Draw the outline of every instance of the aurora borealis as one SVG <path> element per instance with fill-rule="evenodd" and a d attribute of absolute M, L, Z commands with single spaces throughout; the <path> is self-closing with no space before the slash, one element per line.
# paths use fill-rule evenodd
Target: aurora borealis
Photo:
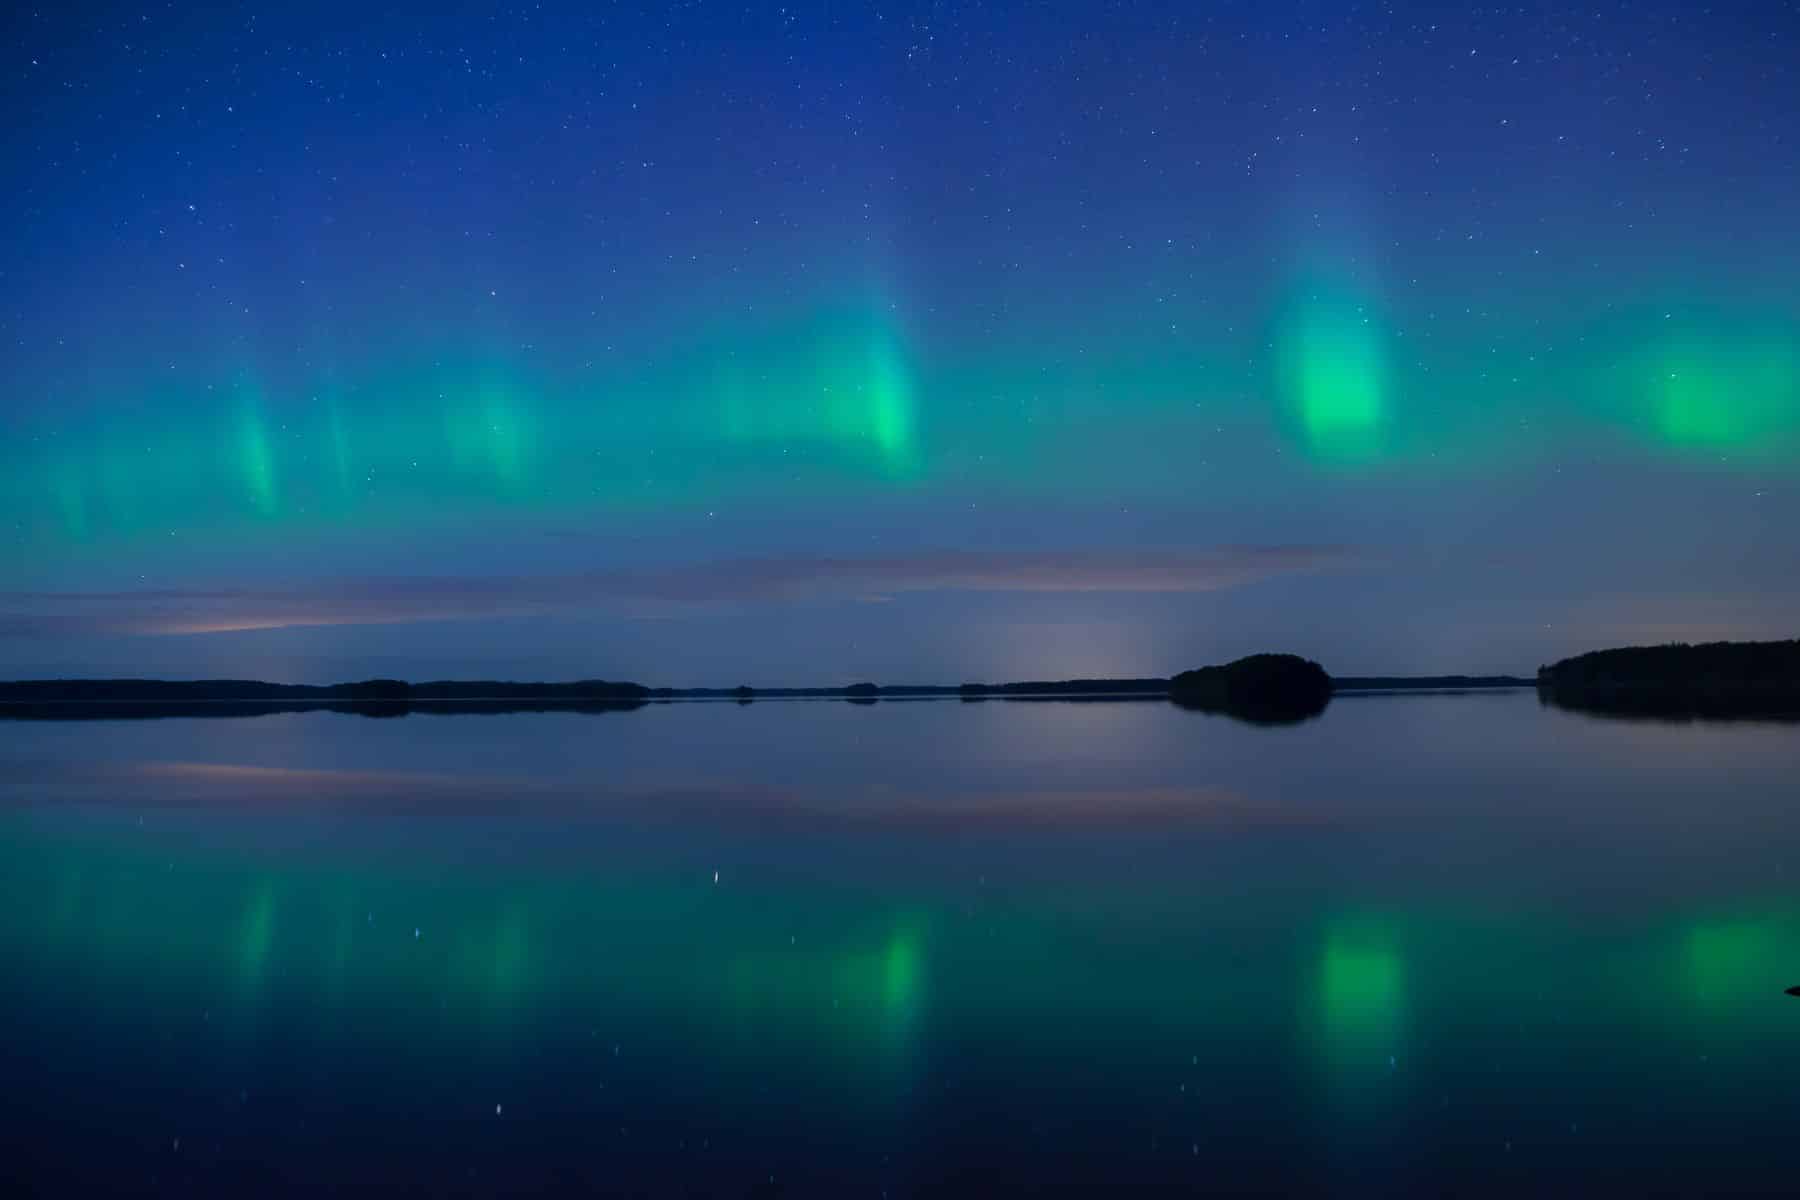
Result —
<path fill-rule="evenodd" d="M 1800 582 L 1786 531 L 1800 507 L 1800 117 L 1793 102 L 1800 19 L 1776 5 L 1701 12 L 1675 2 L 1596 10 L 1547 3 L 1473 16 L 1432 6 L 1086 5 L 453 9 L 402 5 L 378 16 L 330 2 L 285 13 L 229 4 L 195 12 L 77 3 L 7 16 L 0 252 L 0 674 L 241 674 L 315 682 L 360 674 L 603 674 L 671 684 L 1154 674 L 1280 644 L 1345 671 L 1514 671 L 1607 641 L 1789 634 Z M 710 604 L 621 606 L 566 582 L 604 574 L 736 572 L 798 580 L 773 591 L 721 585 Z M 937 563 L 947 554 L 977 565 L 863 590 L 812 587 L 795 563 Z M 1231 569 L 1170 589 L 1139 561 L 1219 560 L 1239 551 L 1331 556 L 1332 569 Z M 1004 578 L 1022 562 L 1057 562 L 1058 588 Z"/>

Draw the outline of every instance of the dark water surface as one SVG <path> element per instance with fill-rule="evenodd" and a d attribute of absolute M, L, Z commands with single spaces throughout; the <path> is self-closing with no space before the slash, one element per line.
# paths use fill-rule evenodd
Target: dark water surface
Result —
<path fill-rule="evenodd" d="M 1339 698 L 1318 721 L 1265 729 L 1155 703 L 681 703 L 619 713 L 364 717 L 341 714 L 0 725 L 0 1174 L 11 1194 L 542 1193 L 865 1196 L 1026 1191 L 1293 1191 L 1371 1194 L 1783 1193 L 1800 1186 L 1800 1001 L 1782 993 L 1800 980 L 1800 726 L 1621 723 L 1540 708 L 1532 694 Z"/>

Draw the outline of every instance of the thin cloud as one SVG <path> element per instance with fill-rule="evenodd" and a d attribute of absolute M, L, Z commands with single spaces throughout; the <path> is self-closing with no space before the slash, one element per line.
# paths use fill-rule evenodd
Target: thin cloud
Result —
<path fill-rule="evenodd" d="M 1342 547 L 1241 546 L 1198 551 L 1124 554 L 1091 552 L 1031 553 L 940 552 L 875 558 L 795 557 L 734 560 L 686 567 L 612 570 L 536 577 L 373 578 L 282 589 L 220 589 L 93 593 L 0 593 L 0 637 L 64 637 L 91 634 L 186 635 L 309 626 L 398 624 L 602 610 L 640 617 L 669 616 L 700 608 L 738 603 L 789 603 L 823 599 L 880 600 L 920 592 L 1043 593 L 1202 593 L 1242 586 L 1275 577 L 1357 566 L 1362 560 Z"/>

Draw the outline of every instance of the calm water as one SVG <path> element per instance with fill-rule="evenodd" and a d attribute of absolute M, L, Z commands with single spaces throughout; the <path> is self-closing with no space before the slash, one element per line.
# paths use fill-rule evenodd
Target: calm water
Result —
<path fill-rule="evenodd" d="M 1264 729 L 1154 703 L 846 702 L 663 705 L 626 713 L 368 717 L 321 712 L 229 719 L 0 724 L 0 1173 L 47 1196 L 93 1189 L 246 1195 L 339 1191 L 524 1194 L 562 1187 L 637 1194 L 866 1196 L 1060 1189 L 1332 1191 L 1342 1193 L 1793 1192 L 1800 1167 L 1800 978 L 1800 726 L 1617 723 L 1542 709 L 1530 694 L 1339 699 L 1316 722 Z"/>

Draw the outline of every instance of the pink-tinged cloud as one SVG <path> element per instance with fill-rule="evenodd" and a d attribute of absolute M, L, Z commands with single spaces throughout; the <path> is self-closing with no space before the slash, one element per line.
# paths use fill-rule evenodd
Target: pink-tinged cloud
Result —
<path fill-rule="evenodd" d="M 185 635 L 306 626 L 392 624 L 606 610 L 636 617 L 668 616 L 715 605 L 788 603 L 835 599 L 872 600 L 919 592 L 1140 593 L 1201 593 L 1237 587 L 1276 577 L 1358 566 L 1362 559 L 1341 547 L 1248 546 L 1185 552 L 1106 553 L 1086 552 L 999 553 L 945 552 L 875 558 L 797 557 L 734 560 L 688 567 L 607 570 L 565 575 L 524 577 L 371 578 L 280 589 L 227 589 L 89 593 L 0 593 L 0 636 L 51 637 L 96 634 Z"/>

